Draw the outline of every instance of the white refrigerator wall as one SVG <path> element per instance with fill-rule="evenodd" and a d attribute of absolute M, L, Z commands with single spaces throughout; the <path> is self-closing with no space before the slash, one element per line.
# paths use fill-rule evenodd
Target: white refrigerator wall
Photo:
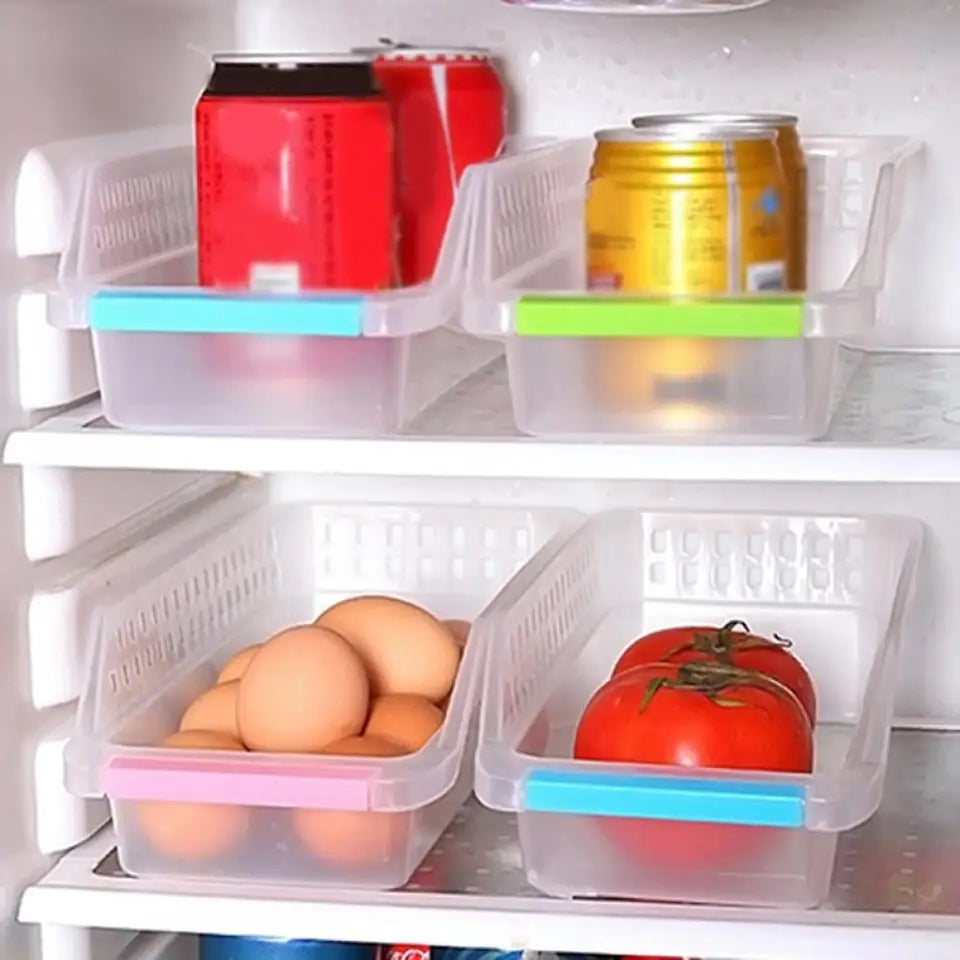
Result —
<path fill-rule="evenodd" d="M 226 3 L 190 0 L 159 3 L 7 0 L 0 2 L 0 234 L 0 437 L 35 418 L 24 398 L 44 394 L 33 386 L 50 372 L 41 354 L 32 366 L 18 363 L 17 290 L 23 282 L 52 275 L 52 261 L 17 261 L 14 245 L 14 187 L 24 153 L 39 143 L 126 129 L 183 118 L 203 81 L 210 49 L 229 44 L 233 28 L 232 8 Z M 191 481 L 187 475 L 105 477 L 98 484 L 69 470 L 26 478 L 15 468 L 0 468 L 0 640 L 3 668 L 0 672 L 0 881 L 0 955 L 6 960 L 42 956 L 47 960 L 113 960 L 129 941 L 129 935 L 47 930 L 47 934 L 12 923 L 21 889 L 48 869 L 53 858 L 39 851 L 57 845 L 42 822 L 38 784 L 49 781 L 54 755 L 72 718 L 71 705 L 38 711 L 34 706 L 27 644 L 29 596 L 44 569 L 30 564 L 26 556 L 43 557 L 57 554 Z M 68 805 L 62 809 L 64 835 L 83 830 L 86 816 Z M 73 349 L 76 364 L 90 366 L 81 346 Z M 52 661 L 41 666 L 54 673 L 59 665 Z"/>
<path fill-rule="evenodd" d="M 489 45 L 500 56 L 513 94 L 514 127 L 528 133 L 583 135 L 603 126 L 624 124 L 635 113 L 688 110 L 778 110 L 798 113 L 808 133 L 899 133 L 919 136 L 930 145 L 917 216 L 908 225 L 916 239 L 899 243 L 888 285 L 888 308 L 875 342 L 902 345 L 960 345 L 959 302 L 952 264 L 960 254 L 960 177 L 956 172 L 960 133 L 952 118 L 960 82 L 960 5 L 948 0 L 771 0 L 767 6 L 741 13 L 691 16 L 604 16 L 525 10 L 482 0 L 239 0 L 239 39 L 247 50 L 335 50 L 385 37 L 416 43 Z"/>

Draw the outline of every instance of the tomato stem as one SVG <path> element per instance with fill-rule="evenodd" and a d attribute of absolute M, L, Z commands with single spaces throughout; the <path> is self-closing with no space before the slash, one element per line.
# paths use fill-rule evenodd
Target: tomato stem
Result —
<path fill-rule="evenodd" d="M 708 661 L 704 662 L 691 661 L 676 667 L 676 677 L 656 677 L 650 681 L 639 708 L 641 713 L 645 711 L 659 691 L 666 688 L 702 693 L 720 707 L 740 707 L 749 705 L 735 698 L 721 697 L 722 692 L 732 686 L 747 686 L 766 687 L 784 694 L 795 703 L 806 718 L 802 705 L 794 692 L 779 680 L 760 671 L 738 667 L 728 664 Z"/>
<path fill-rule="evenodd" d="M 744 620 L 731 620 L 718 629 L 706 631 L 695 632 L 692 639 L 669 650 L 663 657 L 668 661 L 678 654 L 693 651 L 709 655 L 722 664 L 733 666 L 733 655 L 736 651 L 753 649 L 768 646 L 775 646 L 788 650 L 792 645 L 792 641 L 775 633 L 772 640 L 751 634 L 749 626 Z"/>

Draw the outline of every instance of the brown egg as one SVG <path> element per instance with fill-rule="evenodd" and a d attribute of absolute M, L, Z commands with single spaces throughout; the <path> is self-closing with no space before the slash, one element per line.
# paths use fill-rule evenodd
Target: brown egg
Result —
<path fill-rule="evenodd" d="M 361 736 L 351 736 L 335 742 L 321 751 L 325 755 L 390 757 L 403 755 L 407 752 L 400 744 L 382 737 L 365 734 Z"/>
<path fill-rule="evenodd" d="M 442 622 L 450 632 L 461 648 L 465 647 L 472 624 L 468 621 L 457 619 L 447 619 Z"/>
<path fill-rule="evenodd" d="M 176 860 L 195 863 L 214 859 L 230 851 L 249 829 L 250 810 L 246 807 L 217 804 L 157 801 L 143 801 L 136 804 L 137 819 L 145 838 L 157 853 Z M 178 749 L 243 751 L 243 746 L 238 740 L 218 731 L 191 730 L 174 733 L 163 740 L 159 746 Z"/>
<path fill-rule="evenodd" d="M 369 673 L 372 695 L 407 693 L 423 696 L 435 703 L 442 702 L 452 689 L 460 661 L 460 648 L 448 629 L 427 611 L 415 605 L 398 599 L 379 596 L 365 596 L 347 600 L 333 606 L 316 621 L 317 625 L 337 631 L 357 650 Z"/>
<path fill-rule="evenodd" d="M 364 732 L 364 737 L 377 737 L 391 742 L 411 753 L 418 751 L 430 740 L 443 724 L 444 714 L 435 704 L 423 697 L 409 694 L 392 694 L 374 698 Z"/>
<path fill-rule="evenodd" d="M 230 658 L 221 670 L 216 683 L 221 684 L 241 679 L 253 658 L 262 648 L 264 644 L 255 644 L 240 651 Z"/>
<path fill-rule="evenodd" d="M 407 812 L 389 813 L 357 811 L 298 809 L 293 812 L 294 827 L 307 850 L 322 861 L 348 867 L 368 867 L 375 864 L 389 862 L 405 845 L 411 817 Z M 351 756 L 390 757 L 402 755 L 403 751 L 396 745 L 378 738 L 365 736 L 347 738 L 327 748 L 324 753 Z"/>
<path fill-rule="evenodd" d="M 241 740 L 251 750 L 282 752 L 318 752 L 334 741 L 360 733 L 365 722 L 369 704 L 369 683 L 363 664 L 354 649 L 338 633 L 313 626 L 300 626 L 283 631 L 270 639 L 252 660 L 239 683 L 237 717 Z"/>
<path fill-rule="evenodd" d="M 188 707 L 183 716 L 179 727 L 181 731 L 195 730 L 200 731 L 219 731 L 239 740 L 240 736 L 237 721 L 237 707 L 239 687 L 239 681 L 232 681 L 215 686 L 200 696 Z"/>
<path fill-rule="evenodd" d="M 245 750 L 243 744 L 235 737 L 221 731 L 211 730 L 180 730 L 169 735 L 162 740 L 159 746 L 184 749 L 237 750 Z"/>

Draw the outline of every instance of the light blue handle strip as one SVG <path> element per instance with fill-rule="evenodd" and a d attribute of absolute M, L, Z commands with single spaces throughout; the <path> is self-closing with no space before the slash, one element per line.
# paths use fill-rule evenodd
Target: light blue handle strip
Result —
<path fill-rule="evenodd" d="M 694 822 L 792 828 L 802 828 L 804 824 L 804 788 L 799 785 L 703 779 L 649 775 L 628 775 L 564 771 L 533 770 L 526 781 L 525 808 L 529 811 L 589 815 L 631 817 Z"/>
<path fill-rule="evenodd" d="M 168 291 L 147 290 L 141 291 L 99 291 L 90 299 L 89 326 L 97 331 L 138 332 L 357 337 L 362 335 L 363 298 L 354 296 L 336 296 L 232 294 L 213 291 L 172 290 Z"/>

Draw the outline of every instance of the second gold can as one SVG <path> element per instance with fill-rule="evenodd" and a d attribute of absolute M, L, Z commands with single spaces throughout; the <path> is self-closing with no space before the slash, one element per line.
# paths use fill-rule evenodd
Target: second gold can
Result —
<path fill-rule="evenodd" d="M 587 198 L 588 284 L 593 289 L 612 289 L 658 295 L 702 295 L 784 289 L 787 284 L 788 233 L 785 208 L 786 182 L 774 130 L 762 125 L 749 126 L 681 122 L 599 131 Z"/>
<path fill-rule="evenodd" d="M 808 185 L 806 160 L 798 130 L 800 120 L 794 115 L 783 113 L 680 113 L 636 116 L 632 121 L 634 129 L 655 128 L 666 124 L 687 123 L 704 126 L 719 126 L 734 132 L 739 127 L 765 126 L 773 130 L 785 181 L 784 208 L 788 237 L 786 289 L 797 291 L 806 290 L 807 281 L 807 252 L 808 242 L 807 195 Z"/>

